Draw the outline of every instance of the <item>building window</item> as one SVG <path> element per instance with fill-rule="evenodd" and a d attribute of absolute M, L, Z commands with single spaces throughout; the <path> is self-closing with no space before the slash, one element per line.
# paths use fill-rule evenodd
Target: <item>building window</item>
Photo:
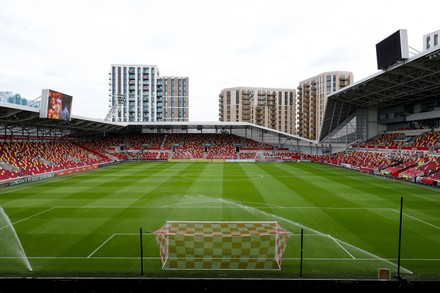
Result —
<path fill-rule="evenodd" d="M 326 77 L 326 94 L 330 94 L 331 92 L 331 76 L 329 75 L 327 76 Z"/>

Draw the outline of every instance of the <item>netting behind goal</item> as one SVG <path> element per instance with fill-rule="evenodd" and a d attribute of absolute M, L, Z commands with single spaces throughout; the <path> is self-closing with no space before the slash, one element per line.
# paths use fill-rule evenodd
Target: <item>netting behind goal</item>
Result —
<path fill-rule="evenodd" d="M 154 233 L 159 246 L 163 269 L 171 269 L 244 270 L 280 270 L 284 252 L 292 233 L 283 228 L 276 222 L 195 222 L 169 221 Z"/>

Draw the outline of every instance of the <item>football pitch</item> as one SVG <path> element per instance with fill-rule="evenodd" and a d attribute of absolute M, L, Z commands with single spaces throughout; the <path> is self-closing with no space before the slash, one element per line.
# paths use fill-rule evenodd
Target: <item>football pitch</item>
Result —
<path fill-rule="evenodd" d="M 0 276 L 124 276 L 178 277 L 237 278 L 298 278 L 377 279 L 379 268 L 390 269 L 393 276 L 398 273 L 409 280 L 440 280 L 440 189 L 362 174 L 354 171 L 313 163 L 137 162 L 132 162 L 97 169 L 93 171 L 0 189 Z M 163 270 L 158 245 L 153 234 L 168 221 L 200 221 L 253 222 L 274 221 L 293 234 L 289 239 L 280 270 Z M 403 201 L 402 218 L 400 212 L 402 197 Z"/>

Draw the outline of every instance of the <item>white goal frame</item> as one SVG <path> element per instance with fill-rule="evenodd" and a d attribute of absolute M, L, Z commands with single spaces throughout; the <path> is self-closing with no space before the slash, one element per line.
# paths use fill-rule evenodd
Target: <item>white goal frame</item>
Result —
<path fill-rule="evenodd" d="M 260 222 L 204 221 L 167 221 L 163 227 L 153 233 L 159 246 L 162 263 L 162 269 L 167 270 L 281 270 L 282 258 L 292 233 L 283 228 L 275 221 Z"/>

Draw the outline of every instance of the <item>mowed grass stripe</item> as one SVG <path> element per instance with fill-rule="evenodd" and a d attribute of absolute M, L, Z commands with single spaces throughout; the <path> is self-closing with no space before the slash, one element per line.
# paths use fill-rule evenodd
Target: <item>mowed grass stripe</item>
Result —
<path fill-rule="evenodd" d="M 37 235 L 37 238 L 43 235 L 49 239 L 61 237 L 61 238 L 67 240 L 56 247 L 49 248 L 50 253 L 73 255 L 82 255 L 97 245 L 112 232 L 119 229 L 126 230 L 128 221 L 128 229 L 136 230 L 146 223 L 154 223 L 154 221 L 146 221 L 142 216 L 142 212 L 127 211 L 126 207 L 142 205 L 140 202 L 144 196 L 149 194 L 142 191 L 140 197 L 138 189 L 143 189 L 143 183 L 137 184 L 128 188 L 131 192 L 127 193 L 126 182 L 112 192 L 101 191 L 101 195 L 93 202 L 85 202 L 76 209 L 69 208 L 68 210 L 61 208 L 40 220 L 37 224 L 38 230 L 28 232 Z M 111 199 L 102 199 L 103 196 L 116 197 L 122 199 L 125 207 L 112 209 L 98 210 L 91 210 L 82 208 L 87 205 L 104 204 L 111 203 Z M 154 185 L 154 189 L 160 189 L 168 183 L 161 178 L 162 184 Z M 172 172 L 163 171 L 172 178 L 178 171 L 176 167 Z M 130 176 L 127 172 L 123 172 L 123 177 Z M 138 194 L 134 201 L 132 194 Z M 162 222 L 158 223 L 154 226 L 158 227 Z M 53 219 L 62 219 L 64 220 L 53 221 Z M 146 172 L 143 176 L 148 176 Z M 153 194 L 155 190 L 150 190 Z M 72 233 L 76 237 L 71 237 Z"/>
<path fill-rule="evenodd" d="M 266 201 L 264 199 L 264 194 L 258 189 L 258 185 L 264 175 L 260 174 L 259 170 L 255 168 L 251 168 L 254 170 L 248 170 L 248 164 L 225 164 L 224 166 L 225 180 L 223 186 L 223 190 L 222 199 L 224 200 L 223 205 L 226 207 L 237 206 L 234 204 L 246 202 L 246 204 L 253 203 L 260 203 L 266 205 Z M 237 221 L 254 220 L 258 219 L 269 220 L 263 216 L 256 214 L 254 210 L 250 209 L 241 209 L 224 209 L 223 219 L 233 219 Z"/>
<path fill-rule="evenodd" d="M 383 238 L 377 237 L 377 234 L 386 234 L 388 230 L 394 238 L 397 238 L 398 229 L 394 228 L 398 217 L 398 210 L 400 206 L 400 197 L 404 196 L 407 200 L 405 207 L 409 214 L 413 212 L 413 202 L 415 197 L 418 203 L 421 196 L 425 204 L 433 201 L 438 208 L 438 201 L 433 200 L 433 196 L 438 197 L 438 191 L 426 190 L 414 185 L 405 185 L 398 182 L 371 177 L 356 173 L 357 176 L 352 176 L 353 171 L 343 170 L 334 167 L 324 166 L 320 165 L 320 169 L 329 169 L 329 172 L 335 172 L 340 173 L 340 177 L 332 177 L 336 183 L 335 187 L 339 185 L 346 185 L 354 190 L 349 195 L 353 200 L 358 202 L 357 206 L 363 206 L 372 214 L 360 217 L 359 212 L 347 210 L 343 212 L 336 213 L 331 210 L 331 218 L 337 220 L 342 223 L 345 222 L 343 226 L 352 230 L 350 234 L 357 235 L 365 239 L 365 243 L 375 243 L 375 248 L 379 250 L 383 250 L 385 255 L 391 255 L 396 253 L 389 244 L 387 238 Z M 440 234 L 433 229 L 432 233 L 425 233 L 433 221 L 439 222 L 439 215 L 429 218 L 431 221 L 425 223 L 425 227 L 421 229 L 411 223 L 406 226 L 406 235 L 411 235 L 415 238 L 408 250 L 415 257 L 423 257 L 425 249 L 415 249 L 424 245 L 428 247 L 435 247 L 440 239 Z M 368 208 L 368 206 L 389 206 L 389 209 Z M 365 219 L 364 222 L 354 221 L 355 218 Z M 351 180 L 345 178 L 344 174 L 349 174 Z M 436 254 L 440 253 L 440 250 L 436 249 Z M 339 190 L 338 195 L 344 194 Z M 375 184 L 368 184 L 372 180 Z M 389 225 L 384 225 L 381 223 L 389 223 Z M 407 216 L 407 222 L 411 219 Z M 303 167 L 299 163 L 298 167 Z M 329 179 L 324 177 L 324 181 Z M 331 186 L 331 181 L 327 183 Z M 374 219 L 373 223 L 370 219 Z"/>
<path fill-rule="evenodd" d="M 181 178 L 181 174 L 186 172 L 186 168 L 190 166 L 189 164 L 172 165 L 168 164 L 163 164 L 164 169 L 159 172 L 152 172 L 141 170 L 137 170 L 143 175 L 151 178 L 155 178 L 155 184 L 146 184 L 141 180 L 131 184 L 123 183 L 125 188 L 121 188 L 109 194 L 110 198 L 117 198 L 126 197 L 126 208 L 122 209 L 115 209 L 116 213 L 98 226 L 90 233 L 91 237 L 85 237 L 71 249 L 75 251 L 81 247 L 88 245 L 93 241 L 93 247 L 102 242 L 115 232 L 125 232 L 136 231 L 142 227 L 148 230 L 157 229 L 164 224 L 164 219 L 173 218 L 177 209 L 171 207 L 170 209 L 161 211 L 161 214 L 157 211 L 138 210 L 128 209 L 131 207 L 143 206 L 152 202 L 168 197 L 168 200 L 180 201 L 182 197 L 180 194 L 176 195 L 175 192 L 176 188 L 184 194 L 186 189 L 192 184 L 187 180 L 174 180 Z M 160 176 L 156 176 L 158 173 L 167 174 L 169 177 Z M 103 202 L 98 199 L 93 205 L 98 205 Z M 108 231 L 106 235 L 101 231 Z M 124 174 L 123 178 L 128 176 Z"/>
<path fill-rule="evenodd" d="M 353 189 L 350 180 L 340 176 L 342 179 L 333 184 L 330 179 L 323 177 L 319 180 L 311 180 L 314 176 L 306 177 L 303 176 L 298 178 L 281 177 L 280 182 L 285 185 L 296 191 L 291 197 L 295 197 L 295 194 L 308 201 L 308 205 L 320 207 L 326 206 L 331 207 L 333 206 L 346 207 L 346 209 L 328 209 L 328 208 L 309 210 L 305 212 L 298 211 L 292 216 L 297 218 L 296 222 L 303 222 L 305 218 L 309 222 L 308 227 L 318 230 L 323 234 L 336 235 L 348 235 L 349 237 L 341 237 L 340 239 L 348 242 L 357 247 L 367 249 L 371 249 L 369 244 L 372 240 L 376 240 L 377 233 L 386 233 L 386 231 L 395 231 L 391 225 L 382 225 L 374 226 L 368 219 L 378 219 L 378 223 L 382 217 L 384 222 L 394 223 L 397 219 L 396 214 L 391 211 L 383 210 L 376 210 L 360 209 L 363 206 L 358 201 L 360 197 L 365 201 L 371 200 L 372 196 L 368 193 L 357 194 L 356 189 Z M 267 166 L 270 168 L 276 167 L 294 176 L 296 172 L 290 166 L 282 165 L 275 165 Z M 314 169 L 304 168 L 300 163 L 293 166 L 301 168 L 300 174 L 308 174 L 315 175 Z M 391 247 L 379 239 L 375 242 L 377 247 Z M 367 222 L 360 222 L 355 218 L 367 219 Z M 323 171 L 318 169 L 317 174 Z M 309 219 L 315 219 L 314 223 Z M 362 217 L 358 217 L 362 213 Z"/>

